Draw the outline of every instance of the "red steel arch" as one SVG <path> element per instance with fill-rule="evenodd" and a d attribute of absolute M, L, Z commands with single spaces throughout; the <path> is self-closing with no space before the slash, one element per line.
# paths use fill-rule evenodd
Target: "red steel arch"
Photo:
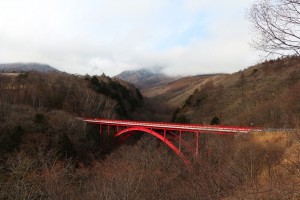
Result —
<path fill-rule="evenodd" d="M 160 134 L 152 130 L 146 128 L 140 127 L 131 127 L 133 128 L 128 128 L 118 132 L 114 137 L 118 137 L 124 134 L 139 131 L 144 132 L 150 134 L 159 139 L 171 148 L 184 162 L 189 169 L 191 169 L 191 165 L 192 166 L 190 162 L 174 144 L 166 138 Z"/>

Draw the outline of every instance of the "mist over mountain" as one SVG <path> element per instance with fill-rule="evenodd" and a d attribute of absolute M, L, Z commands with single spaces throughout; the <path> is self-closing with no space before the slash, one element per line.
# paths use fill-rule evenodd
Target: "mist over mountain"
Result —
<path fill-rule="evenodd" d="M 153 71 L 146 69 L 140 69 L 138 70 L 133 70 L 125 71 L 115 76 L 115 78 L 118 78 L 125 81 L 129 82 L 133 84 L 137 87 L 141 89 L 154 87 L 155 86 L 166 84 L 179 78 L 180 77 L 174 77 L 166 75 L 165 74 L 160 72 L 161 71 Z"/>
<path fill-rule="evenodd" d="M 56 69 L 50 66 L 51 65 L 36 63 L 8 63 L 4 64 L 0 64 L 0 72 L 27 72 L 31 71 L 46 72 L 53 72 L 53 71 L 57 72 L 60 71 Z"/>

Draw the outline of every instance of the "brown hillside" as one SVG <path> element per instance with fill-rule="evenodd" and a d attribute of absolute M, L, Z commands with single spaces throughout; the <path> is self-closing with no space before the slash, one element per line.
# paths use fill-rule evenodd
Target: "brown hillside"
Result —
<path fill-rule="evenodd" d="M 220 120 L 222 124 L 239 125 L 248 125 L 271 127 L 293 127 L 299 122 L 300 106 L 300 57 L 287 58 L 269 61 L 230 75 L 223 75 L 206 80 L 202 87 L 198 87 L 194 94 L 190 95 L 175 115 L 175 117 L 184 116 L 194 123 L 199 123 L 210 124 L 213 117 L 217 116 Z"/>

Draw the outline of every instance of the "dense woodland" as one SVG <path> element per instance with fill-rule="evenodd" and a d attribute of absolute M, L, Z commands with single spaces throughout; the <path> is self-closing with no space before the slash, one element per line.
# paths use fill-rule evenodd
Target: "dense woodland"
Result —
<path fill-rule="evenodd" d="M 269 128 L 288 128 L 287 132 L 283 131 L 263 132 L 234 136 L 224 136 L 202 135 L 200 156 L 193 161 L 193 171 L 189 172 L 183 162 L 165 145 L 149 135 L 140 135 L 120 146 L 112 136 L 103 134 L 100 138 L 98 127 L 82 123 L 78 117 L 98 117 L 124 119 L 151 119 L 162 110 L 158 103 L 145 102 L 140 92 L 132 85 L 117 79 L 112 79 L 106 76 L 78 76 L 55 72 L 51 73 L 30 72 L 13 75 L 0 74 L 0 199 L 298 199 L 300 195 L 300 158 L 299 105 L 300 99 L 299 58 L 286 58 L 276 61 L 269 61 L 225 77 L 217 82 L 209 81 L 186 100 L 185 104 L 174 112 L 174 121 L 238 125 L 247 125 L 252 124 Z M 147 118 L 145 114 L 153 115 Z"/>

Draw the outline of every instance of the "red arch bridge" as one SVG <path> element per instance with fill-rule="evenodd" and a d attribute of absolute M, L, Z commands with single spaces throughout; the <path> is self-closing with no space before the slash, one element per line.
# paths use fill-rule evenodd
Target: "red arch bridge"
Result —
<path fill-rule="evenodd" d="M 258 128 L 249 127 L 229 126 L 213 126 L 193 124 L 182 124 L 174 123 L 154 122 L 133 121 L 125 120 L 114 120 L 95 118 L 84 118 L 83 121 L 90 124 L 98 124 L 100 127 L 100 135 L 105 131 L 109 134 L 114 134 L 115 138 L 123 136 L 122 140 L 125 139 L 137 132 L 142 132 L 150 134 L 157 138 L 170 147 L 185 163 L 188 168 L 192 167 L 191 166 L 191 159 L 198 156 L 199 152 L 199 134 L 212 134 L 229 135 L 233 135 L 241 133 L 247 133 L 251 131 L 262 131 Z"/>

